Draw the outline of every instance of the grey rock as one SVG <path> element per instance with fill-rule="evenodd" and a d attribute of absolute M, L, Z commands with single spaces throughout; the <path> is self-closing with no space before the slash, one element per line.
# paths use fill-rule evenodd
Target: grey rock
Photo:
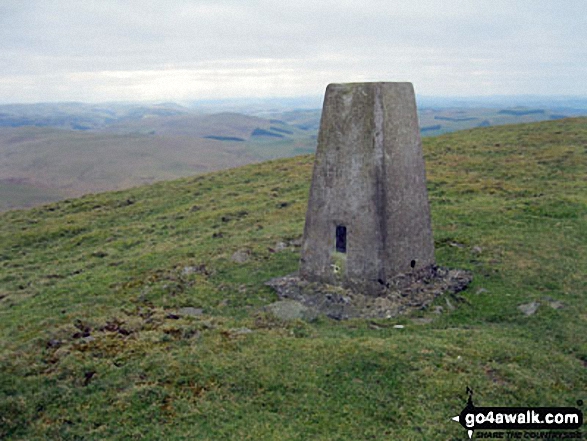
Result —
<path fill-rule="evenodd" d="M 275 251 L 282 251 L 288 248 L 288 245 L 286 243 L 282 242 L 277 242 L 275 246 Z"/>
<path fill-rule="evenodd" d="M 433 312 L 437 314 L 442 314 L 444 310 L 445 309 L 441 306 L 435 306 L 434 310 Z"/>
<path fill-rule="evenodd" d="M 549 301 L 548 304 L 551 308 L 556 309 L 562 309 L 565 307 L 564 303 L 561 302 L 557 300 L 551 300 L 553 301 Z"/>
<path fill-rule="evenodd" d="M 232 329 L 231 328 L 229 332 L 233 335 L 244 335 L 249 334 L 253 332 L 251 329 L 244 327 L 242 328 L 238 328 Z"/>
<path fill-rule="evenodd" d="M 182 275 L 189 275 L 197 272 L 197 268 L 193 266 L 187 266 L 182 269 Z"/>
<path fill-rule="evenodd" d="M 191 307 L 184 307 L 179 309 L 177 313 L 181 316 L 191 316 L 195 317 L 203 315 L 203 309 L 199 308 Z"/>
<path fill-rule="evenodd" d="M 482 248 L 478 246 L 474 246 L 472 249 L 473 252 L 477 254 L 480 254 L 482 252 Z"/>
<path fill-rule="evenodd" d="M 231 257 L 232 261 L 240 264 L 244 263 L 248 261 L 250 257 L 250 251 L 248 250 L 237 250 Z"/>
<path fill-rule="evenodd" d="M 267 310 L 271 312 L 274 316 L 282 320 L 289 321 L 306 318 L 306 312 L 308 311 L 308 307 L 297 301 L 291 300 L 281 300 L 271 304 L 267 306 Z"/>
<path fill-rule="evenodd" d="M 476 294 L 480 294 L 487 293 L 488 291 L 487 289 L 483 288 L 479 288 L 476 292 Z"/>
<path fill-rule="evenodd" d="M 448 298 L 445 299 L 445 300 L 447 307 L 451 310 L 455 310 L 455 308 L 453 304 L 452 304 Z"/>
<path fill-rule="evenodd" d="M 534 301 L 530 303 L 518 305 L 518 310 L 522 311 L 521 312 L 527 316 L 530 316 L 536 313 L 540 305 L 540 303 Z"/>

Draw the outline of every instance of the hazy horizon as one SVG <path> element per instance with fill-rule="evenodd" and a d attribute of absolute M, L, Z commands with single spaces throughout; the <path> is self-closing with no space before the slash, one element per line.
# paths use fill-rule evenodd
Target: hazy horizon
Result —
<path fill-rule="evenodd" d="M 255 96 L 199 99 L 195 98 L 179 100 L 168 99 L 136 100 L 130 100 L 60 101 L 0 102 L 0 106 L 73 105 L 114 105 L 127 106 L 148 105 L 153 106 L 176 105 L 192 109 L 201 107 L 231 105 L 240 106 L 269 105 L 274 104 L 283 107 L 316 109 L 322 107 L 323 95 L 301 95 L 299 96 L 273 96 L 263 97 Z M 419 105 L 461 106 L 465 107 L 472 106 L 479 107 L 484 106 L 493 107 L 516 106 L 556 106 L 560 105 L 571 108 L 576 103 L 578 108 L 587 108 L 587 95 L 539 95 L 523 94 L 515 95 L 457 96 L 421 95 L 417 94 L 416 99 Z"/>

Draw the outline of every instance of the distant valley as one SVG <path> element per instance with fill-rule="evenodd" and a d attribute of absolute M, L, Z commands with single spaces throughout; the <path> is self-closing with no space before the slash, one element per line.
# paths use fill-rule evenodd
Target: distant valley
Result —
<path fill-rule="evenodd" d="M 263 102 L 252 105 L 210 102 L 205 106 L 185 106 L 173 103 L 145 104 L 105 103 L 101 104 L 63 103 L 0 105 L 0 211 L 28 207 L 85 194 L 120 189 L 273 159 L 311 153 L 315 150 L 321 112 L 320 108 L 289 108 L 291 104 L 301 104 L 292 101 L 285 103 Z M 448 103 L 421 107 L 419 114 L 422 136 L 432 136 L 470 128 L 555 119 L 587 114 L 587 110 L 557 106 L 552 108 L 508 107 L 453 107 Z"/>

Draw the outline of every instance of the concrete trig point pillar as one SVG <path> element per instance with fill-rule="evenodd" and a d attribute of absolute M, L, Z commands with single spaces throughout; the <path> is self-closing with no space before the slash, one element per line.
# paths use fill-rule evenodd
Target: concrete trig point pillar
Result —
<path fill-rule="evenodd" d="M 424 162 L 413 87 L 411 83 L 379 83 L 330 84 L 326 89 L 301 253 L 300 277 L 305 280 L 343 286 L 367 294 L 379 294 L 387 285 L 389 280 L 401 273 L 408 273 L 434 264 L 434 249 L 426 184 Z"/>

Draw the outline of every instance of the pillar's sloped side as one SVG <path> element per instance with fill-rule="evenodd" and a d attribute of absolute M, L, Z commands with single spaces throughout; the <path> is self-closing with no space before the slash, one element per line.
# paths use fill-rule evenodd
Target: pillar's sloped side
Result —
<path fill-rule="evenodd" d="M 330 283 L 346 283 L 349 278 L 366 279 L 377 279 L 379 253 L 373 251 L 378 242 L 379 226 L 377 222 L 373 183 L 376 162 L 372 142 L 374 118 L 373 109 L 373 96 L 370 86 L 330 84 L 326 91 L 324 102 L 303 240 L 301 258 L 300 275 L 309 280 Z M 337 253 L 335 248 L 337 224 L 347 227 L 346 254 Z"/>
<path fill-rule="evenodd" d="M 434 245 L 431 226 L 429 203 L 426 185 L 425 166 L 417 114 L 414 90 L 411 83 L 382 83 L 381 88 L 383 119 L 383 139 L 385 155 L 384 162 L 387 189 L 386 214 L 385 218 L 387 235 L 386 252 L 386 270 L 388 277 L 396 274 L 409 272 L 414 264 L 415 269 L 434 264 Z"/>
<path fill-rule="evenodd" d="M 301 254 L 300 276 L 308 280 L 343 285 L 369 293 L 379 293 L 387 278 L 399 273 L 434 262 L 433 249 L 422 153 L 413 90 L 410 83 L 356 83 L 352 84 L 332 84 L 328 86 L 325 96 Z M 346 227 L 346 252 L 336 251 L 336 226 Z"/>

